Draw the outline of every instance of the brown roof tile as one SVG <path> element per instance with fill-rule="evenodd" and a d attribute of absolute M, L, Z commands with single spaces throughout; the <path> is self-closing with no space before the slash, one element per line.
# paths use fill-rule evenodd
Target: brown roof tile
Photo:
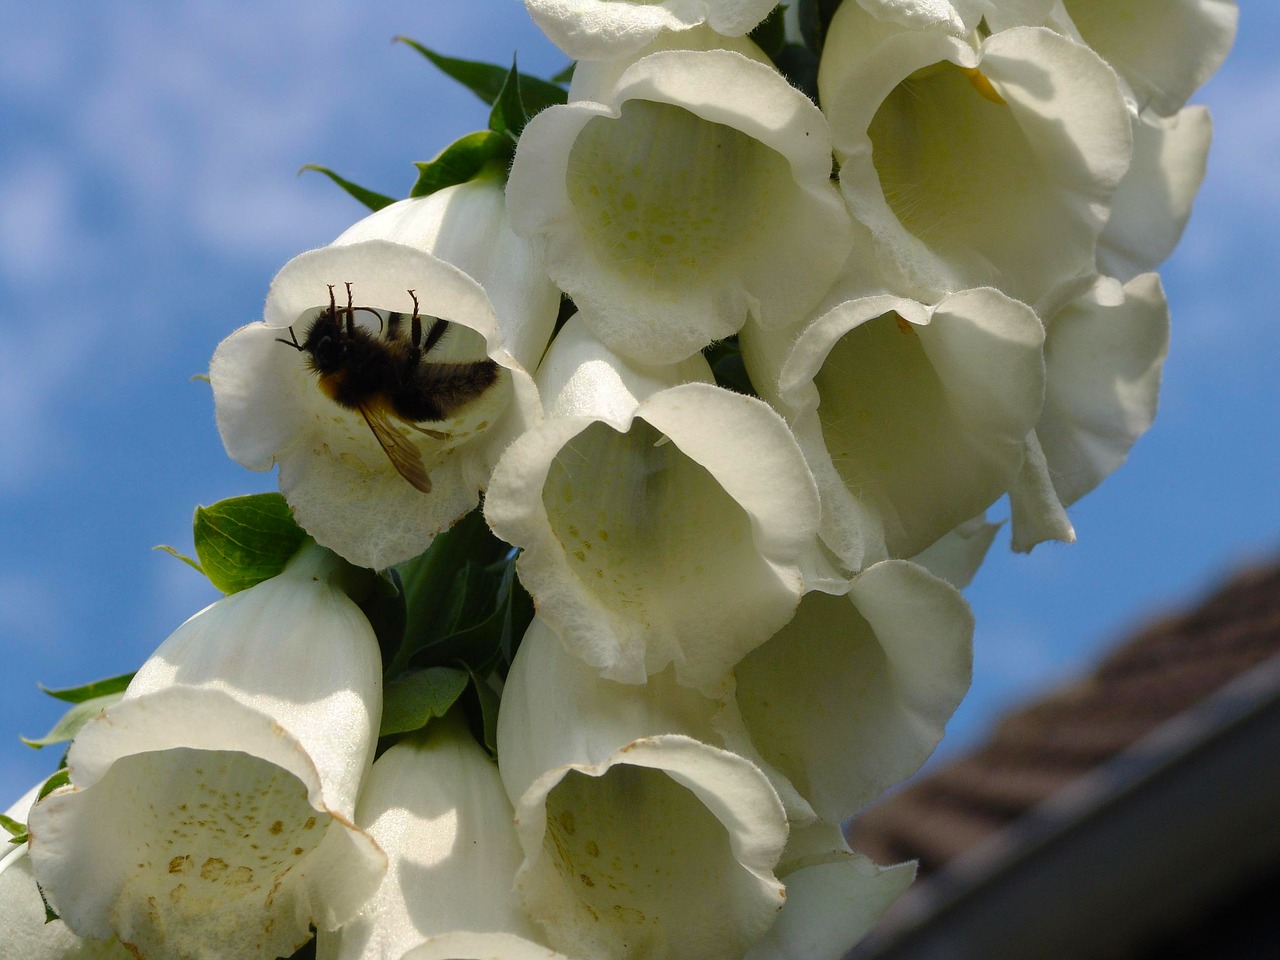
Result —
<path fill-rule="evenodd" d="M 1105 763 L 1141 737 L 1263 661 L 1280 653 L 1280 565 L 1248 570 L 1236 575 L 1189 613 L 1157 619 L 1113 651 L 1089 674 L 1006 716 L 994 728 L 987 743 L 861 814 L 849 830 L 852 846 L 882 863 L 918 858 L 922 876 L 935 871 L 961 853 L 994 834 L 1083 775 Z"/>

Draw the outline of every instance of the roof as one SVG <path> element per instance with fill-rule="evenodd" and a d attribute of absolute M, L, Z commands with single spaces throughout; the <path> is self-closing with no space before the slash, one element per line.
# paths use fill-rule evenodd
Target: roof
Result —
<path fill-rule="evenodd" d="M 1003 718 L 984 745 L 865 812 L 850 828 L 852 846 L 882 863 L 918 858 L 925 882 L 914 887 L 856 955 L 870 957 L 985 956 L 957 946 L 959 926 L 976 925 L 983 910 L 1011 910 L 1011 899 L 1024 898 L 1020 910 L 1041 916 L 1026 956 L 1055 956 L 1044 936 L 1053 923 L 1043 906 L 1048 896 L 1058 904 L 1065 930 L 1085 927 L 1091 909 L 1095 925 L 1110 938 L 1107 956 L 1147 956 L 1115 949 L 1158 940 L 1176 900 L 1185 916 L 1217 909 L 1222 892 L 1280 866 L 1280 830 L 1269 826 L 1280 800 L 1280 565 L 1241 572 L 1189 612 L 1156 621 L 1116 648 L 1090 674 Z M 1149 917 L 1130 907 L 1119 917 L 1109 915 L 1107 899 L 1140 897 L 1150 904 Z M 950 924 L 946 953 L 903 946 L 912 940 L 922 944 Z M 1077 960 L 1089 956 L 1078 942 L 1059 955 Z M 1233 829 L 1256 821 L 1255 833 L 1228 839 Z M 1021 955 L 1003 941 L 995 954 L 1003 958 Z M 1200 869 L 1196 857 L 1213 859 L 1214 871 Z M 1173 882 L 1189 872 L 1204 881 Z M 1262 780 L 1247 792 L 1242 785 L 1254 776 Z"/>

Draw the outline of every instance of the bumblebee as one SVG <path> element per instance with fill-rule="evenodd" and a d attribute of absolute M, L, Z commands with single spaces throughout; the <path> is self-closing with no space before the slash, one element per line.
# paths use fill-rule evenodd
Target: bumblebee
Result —
<path fill-rule="evenodd" d="M 431 482 L 409 430 L 438 439 L 447 439 L 449 435 L 421 425 L 452 418 L 496 383 L 499 376 L 498 364 L 488 358 L 470 362 L 435 362 L 428 357 L 449 330 L 448 320 L 420 315 L 415 291 L 408 291 L 415 307 L 411 315 L 353 306 L 351 283 L 346 283 L 346 307 L 337 305 L 333 285 L 329 285 L 329 304 L 310 324 L 300 343 L 291 325 L 289 339 L 276 339 L 304 354 L 308 368 L 317 374 L 319 389 L 339 406 L 360 413 L 393 466 L 403 478 L 424 494 L 431 491 Z M 380 321 L 377 333 L 355 323 L 357 313 L 370 313 Z"/>

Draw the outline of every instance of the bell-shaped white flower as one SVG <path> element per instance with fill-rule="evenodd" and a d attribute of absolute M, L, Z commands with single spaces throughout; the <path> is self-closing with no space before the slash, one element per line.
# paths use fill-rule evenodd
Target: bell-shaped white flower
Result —
<path fill-rule="evenodd" d="M 672 369 L 629 366 L 592 337 L 575 317 L 562 329 L 537 375 L 548 418 L 512 444 L 496 467 L 485 503 L 486 518 L 499 537 L 522 549 L 517 569 L 539 610 L 573 652 L 614 680 L 638 684 L 673 661 L 682 682 L 700 687 L 716 683 L 749 650 L 763 642 L 791 617 L 802 591 L 801 558 L 814 542 L 818 515 L 817 492 L 799 449 L 782 419 L 763 402 L 691 378 L 711 379 L 701 356 Z"/>
<path fill-rule="evenodd" d="M 1146 114 L 1133 117 L 1134 161 L 1113 196 L 1111 216 L 1099 240 L 1097 261 L 1099 273 L 1125 281 L 1159 266 L 1175 248 L 1190 216 L 1192 203 L 1204 177 L 1213 128 L 1208 110 L 1202 107 L 1187 107 L 1168 119 Z"/>
<path fill-rule="evenodd" d="M 834 280 L 851 243 L 849 217 L 831 180 L 831 146 L 825 119 L 813 103 L 768 66 L 729 50 L 655 52 L 627 68 L 605 102 L 575 102 L 542 111 L 523 130 L 506 192 L 512 225 L 517 232 L 543 238 L 549 276 L 574 300 L 594 333 L 615 351 L 641 363 L 673 363 L 738 330 L 750 313 L 767 326 L 801 321 Z"/>
<path fill-rule="evenodd" d="M 559 309 L 560 293 L 546 276 L 544 267 L 533 243 L 512 233 L 506 209 L 504 178 L 492 171 L 469 181 L 439 190 L 426 197 L 402 200 L 374 212 L 343 232 L 333 243 L 339 245 L 382 239 L 421 249 L 453 265 L 480 283 L 493 307 L 501 346 L 528 371 L 535 370 L 550 340 Z"/>
<path fill-rule="evenodd" d="M 853 216 L 870 228 L 890 290 L 930 302 L 959 289 L 989 285 L 1029 304 L 1068 279 L 1093 273 L 1097 238 L 1107 220 L 1111 197 L 1129 164 L 1132 151 L 1130 121 L 1115 73 L 1091 50 L 1043 27 L 1019 27 L 991 35 L 976 49 L 964 40 L 936 31 L 913 31 L 873 20 L 857 3 L 845 3 L 836 12 L 825 43 L 818 84 L 840 165 L 840 183 Z"/>
<path fill-rule="evenodd" d="M 773 0 L 654 0 L 644 3 L 635 3 L 628 0 L 525 0 L 525 5 L 534 21 L 558 47 L 574 60 L 602 60 L 622 57 L 635 52 L 666 31 L 684 31 L 704 23 L 717 32 L 732 37 L 744 36 L 761 22 L 774 6 Z"/>
<path fill-rule="evenodd" d="M 746 656 L 735 668 L 737 709 L 755 748 L 769 767 L 783 774 L 823 821 L 841 822 L 919 768 L 941 739 L 945 725 L 969 688 L 971 672 L 973 619 L 966 602 L 955 588 L 908 561 L 891 560 L 872 565 L 852 580 L 844 597 L 814 591 L 805 596 L 794 619 L 769 641 Z"/>
<path fill-rule="evenodd" d="M 1235 0 L 1165 0 L 1156 4 L 1145 0 L 1063 0 L 1058 16 L 1069 33 L 1075 32 L 1119 73 L 1131 90 L 1137 109 L 1168 117 L 1177 112 L 1222 63 L 1233 42 L 1238 22 L 1238 8 Z"/>
<path fill-rule="evenodd" d="M 985 18 L 991 30 L 1000 30 L 1019 25 L 1040 25 L 1044 23 L 1054 4 L 1054 0 L 855 0 L 875 19 L 914 29 L 939 30 L 959 36 L 969 34 Z"/>
<path fill-rule="evenodd" d="M 1089 492 L 1123 463 L 1136 440 L 1150 427 L 1156 412 L 1162 367 L 1169 343 L 1169 313 L 1163 289 L 1157 274 L 1142 274 L 1123 286 L 1112 278 L 1098 278 L 1080 294 L 1057 309 L 1046 310 L 1046 392 L 1043 413 L 1028 444 L 1031 449 L 1018 483 L 1011 491 L 1014 549 L 1025 551 L 1044 539 L 1063 539 L 1064 509 Z"/>
<path fill-rule="evenodd" d="M 570 957 L 735 960 L 772 925 L 784 900 L 782 885 L 773 874 L 787 837 L 786 813 L 767 777 L 750 761 L 695 738 L 706 729 L 709 700 L 671 681 L 636 685 L 612 683 L 561 650 L 556 635 L 537 617 L 524 637 L 505 687 L 498 724 L 498 749 L 503 781 L 513 801 L 525 860 L 517 878 L 528 912 L 543 926 L 552 945 Z"/>
<path fill-rule="evenodd" d="M 911 561 L 923 567 L 935 576 L 962 590 L 970 583 L 985 558 L 1001 524 L 988 522 L 985 512 L 962 523 L 924 550 L 912 557 Z"/>
<path fill-rule="evenodd" d="M 548 952 L 514 892 L 514 877 L 523 857 L 513 821 L 513 812 L 495 763 L 472 737 L 463 718 L 455 712 L 393 746 L 377 760 L 359 800 L 357 819 L 388 855 L 389 869 L 377 893 L 354 920 L 335 932 L 318 934 L 319 960 L 379 960 L 398 957 L 425 941 L 452 943 L 458 932 L 481 932 L 491 938 L 507 937 L 523 943 L 527 954 L 545 959 Z"/>
<path fill-rule="evenodd" d="M 40 886 L 66 924 L 81 936 L 103 939 L 116 935 L 139 958 L 287 957 L 310 938 L 310 925 L 329 930 L 349 921 L 377 888 L 387 862 L 380 848 L 352 823 L 357 793 L 372 760 L 381 707 L 381 667 L 377 640 L 367 620 L 340 586 L 350 568 L 315 546 L 304 549 L 279 576 L 216 602 L 181 625 L 141 668 L 121 700 L 83 727 L 67 754 L 71 784 L 52 792 L 30 812 L 31 857 Z"/>
<path fill-rule="evenodd" d="M 953 294 L 932 307 L 898 297 L 872 297 L 840 303 L 804 329 L 788 353 L 752 325 L 742 335 L 744 354 L 754 384 L 788 419 L 815 475 L 822 498 L 822 539 L 848 570 L 855 570 L 886 556 L 911 557 L 991 504 L 1013 484 L 1024 455 L 1024 438 L 1039 418 L 1044 387 L 1043 326 L 1031 308 L 987 287 Z"/>
<path fill-rule="evenodd" d="M 0 847 L 0 956 L 17 960 L 133 960 L 133 955 L 114 937 L 104 940 L 85 939 L 74 934 L 61 919 L 47 922 L 46 910 L 33 873 L 26 843 L 21 845 Z M 24 823 L 40 789 L 38 784 L 6 811 L 6 815 Z"/>
<path fill-rule="evenodd" d="M 538 410 L 532 381 L 501 344 L 493 308 L 480 284 L 457 268 L 420 249 L 379 239 L 327 246 L 295 257 L 277 274 L 268 293 L 263 321 L 240 328 L 220 344 L 209 367 L 219 431 L 230 457 L 250 469 L 265 470 L 280 464 L 279 484 L 300 525 L 319 542 L 358 565 L 379 569 L 419 554 L 440 531 L 474 508 L 498 453 Z"/>
<path fill-rule="evenodd" d="M 893 902 L 905 891 L 916 875 L 914 862 L 882 868 L 850 850 L 838 826 L 820 822 L 792 830 L 778 873 L 786 885 L 787 901 L 774 926 L 745 953 L 745 960 L 838 960 L 849 952 Z"/>

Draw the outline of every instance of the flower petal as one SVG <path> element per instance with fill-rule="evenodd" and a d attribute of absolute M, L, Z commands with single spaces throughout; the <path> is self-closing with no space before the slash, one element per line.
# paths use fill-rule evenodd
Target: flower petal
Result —
<path fill-rule="evenodd" d="M 822 113 L 772 68 L 734 52 L 673 50 L 650 54 L 627 69 L 605 103 L 574 102 L 538 113 L 522 134 L 508 183 L 508 203 L 514 230 L 544 238 L 547 267 L 552 279 L 572 297 L 595 334 L 616 351 L 642 363 L 673 363 L 736 331 L 752 311 L 762 323 L 781 325 L 801 320 L 834 279 L 850 247 L 850 221 L 830 180 L 830 143 Z"/>
<path fill-rule="evenodd" d="M 747 760 L 678 732 L 652 733 L 681 727 L 686 717 L 694 730 L 704 729 L 711 704 L 671 683 L 621 686 L 582 669 L 557 677 L 544 667 L 558 658 L 556 636 L 536 619 L 520 648 L 505 687 L 498 727 L 499 755 L 504 784 L 513 798 L 525 861 L 517 878 L 528 910 L 544 927 L 553 946 L 570 956 L 735 959 L 771 925 L 782 902 L 782 889 L 771 871 L 785 846 L 786 824 L 784 809 L 765 775 Z"/>
<path fill-rule="evenodd" d="M 816 592 L 806 595 L 795 618 L 771 640 L 748 655 L 736 668 L 738 707 L 759 753 L 790 780 L 822 819 L 837 823 L 919 768 L 938 743 L 946 723 L 969 688 L 973 618 L 959 591 L 908 561 L 889 560 L 870 567 L 852 581 L 847 598 Z"/>
<path fill-rule="evenodd" d="M 853 2 L 839 8 L 828 33 L 819 79 L 822 101 L 831 123 L 842 188 L 853 215 L 871 229 L 892 289 L 928 301 L 962 288 L 991 285 L 1028 304 L 1067 279 L 1093 271 L 1095 242 L 1108 217 L 1110 199 L 1133 154 L 1130 121 L 1115 75 L 1095 53 L 1044 28 L 1020 27 L 992 35 L 976 51 L 965 41 L 935 32 L 911 32 L 872 20 Z"/>

